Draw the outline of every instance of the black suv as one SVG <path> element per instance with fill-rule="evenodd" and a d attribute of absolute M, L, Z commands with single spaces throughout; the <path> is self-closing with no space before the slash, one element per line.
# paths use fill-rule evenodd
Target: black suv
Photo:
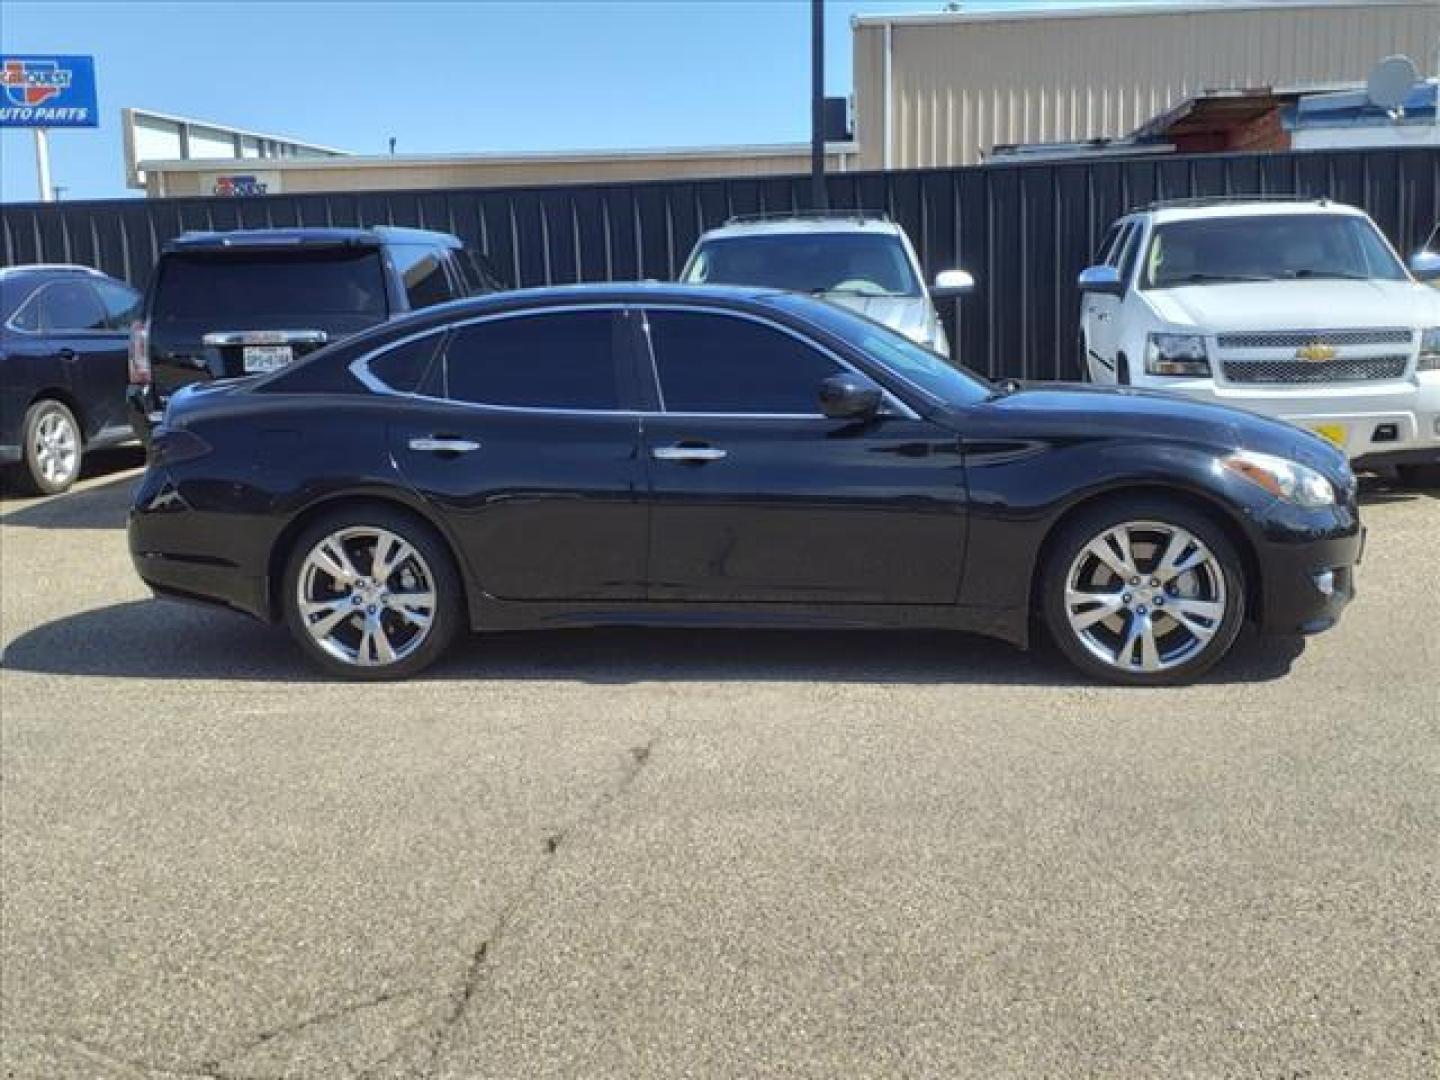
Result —
<path fill-rule="evenodd" d="M 146 296 L 143 319 L 133 327 L 130 345 L 129 418 L 136 435 L 146 442 L 172 392 L 191 382 L 269 373 L 324 345 L 404 314 L 451 300 L 505 288 L 487 261 L 451 234 L 404 228 L 298 228 L 186 233 L 163 248 Z"/>
<path fill-rule="evenodd" d="M 13 466 L 21 485 L 39 494 L 55 494 L 68 488 L 80 474 L 83 452 L 132 439 L 125 415 L 127 331 L 140 310 L 141 295 L 123 283 L 85 266 L 31 265 L 0 269 L 0 465 Z"/>

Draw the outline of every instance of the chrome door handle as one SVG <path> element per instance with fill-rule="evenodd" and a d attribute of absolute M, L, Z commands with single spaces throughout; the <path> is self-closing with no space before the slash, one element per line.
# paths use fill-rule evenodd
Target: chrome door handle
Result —
<path fill-rule="evenodd" d="M 708 446 L 696 446 L 679 445 L 666 447 L 657 447 L 652 450 L 652 458 L 662 461 L 690 463 L 701 463 L 722 460 L 728 455 L 725 450 Z"/>
<path fill-rule="evenodd" d="M 423 452 L 466 453 L 479 449 L 481 444 L 471 440 L 455 438 L 425 437 L 417 437 L 409 440 L 408 445 L 411 450 Z"/>

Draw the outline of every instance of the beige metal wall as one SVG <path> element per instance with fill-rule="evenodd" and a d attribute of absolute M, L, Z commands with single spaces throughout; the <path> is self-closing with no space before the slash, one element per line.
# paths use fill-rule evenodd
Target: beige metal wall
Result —
<path fill-rule="evenodd" d="M 1432 70 L 1440 44 L 1440 0 L 1358 0 L 1352 3 L 1258 8 L 1239 3 L 1207 10 L 1157 11 L 1037 17 L 949 16 L 892 20 L 890 160 L 886 159 L 885 27 L 878 18 L 857 20 L 854 35 L 856 116 L 861 168 L 944 166 L 975 163 L 994 145 L 1121 136 L 1186 98 L 1207 89 L 1322 85 L 1362 80 L 1378 59 L 1398 52 L 1409 55 L 1425 70 Z"/>
<path fill-rule="evenodd" d="M 269 194 L 454 188 L 523 187 L 556 184 L 662 179 L 801 174 L 810 171 L 808 152 L 749 154 L 740 151 L 733 155 L 714 153 L 692 156 L 660 152 L 653 155 L 515 160 L 455 159 L 395 163 L 384 160 L 352 158 L 344 161 L 308 164 L 302 161 L 214 161 L 202 169 L 146 163 L 147 193 L 150 197 L 211 195 L 218 175 L 256 174 L 269 183 Z M 853 153 L 832 151 L 827 154 L 827 169 L 835 173 L 855 168 Z"/>

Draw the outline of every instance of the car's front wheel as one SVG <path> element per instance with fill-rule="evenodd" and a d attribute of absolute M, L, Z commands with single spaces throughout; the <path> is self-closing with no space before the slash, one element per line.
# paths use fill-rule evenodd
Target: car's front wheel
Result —
<path fill-rule="evenodd" d="M 357 507 L 330 513 L 303 530 L 292 550 L 283 582 L 284 616 L 292 634 L 309 657 L 330 673 L 353 679 L 388 679 L 416 674 L 441 656 L 462 625 L 463 607 L 460 578 L 444 542 L 428 525 L 404 512 L 384 507 Z"/>
<path fill-rule="evenodd" d="M 21 485 L 32 493 L 46 495 L 58 494 L 68 489 L 80 475 L 84 444 L 79 425 L 70 409 L 55 399 L 43 399 L 32 404 L 27 411 L 22 428 L 23 456 L 19 468 Z"/>
<path fill-rule="evenodd" d="M 1218 662 L 1229 650 L 1244 621 L 1246 588 L 1243 564 L 1224 532 L 1209 517 L 1182 502 L 1146 496 L 1113 500 L 1068 522 L 1049 545 L 1042 574 L 1041 609 L 1050 634 L 1069 659 L 1084 672 L 1109 681 L 1140 685 L 1163 685 L 1190 682 Z"/>

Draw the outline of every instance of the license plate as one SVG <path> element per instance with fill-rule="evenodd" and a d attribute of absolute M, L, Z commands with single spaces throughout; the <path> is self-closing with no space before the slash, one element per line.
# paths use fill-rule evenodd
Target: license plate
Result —
<path fill-rule="evenodd" d="M 243 368 L 246 374 L 252 374 L 272 372 L 291 363 L 293 359 L 293 351 L 291 346 L 245 346 L 243 350 Z"/>
<path fill-rule="evenodd" d="M 1309 428 L 1336 447 L 1343 450 L 1347 441 L 1347 427 L 1342 424 L 1311 424 Z"/>

